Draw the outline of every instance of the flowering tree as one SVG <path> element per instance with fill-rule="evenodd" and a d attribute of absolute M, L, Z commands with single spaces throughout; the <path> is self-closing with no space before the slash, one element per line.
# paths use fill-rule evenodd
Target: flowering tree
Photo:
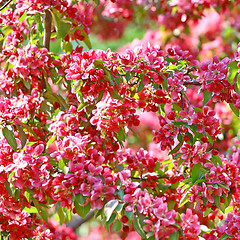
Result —
<path fill-rule="evenodd" d="M 238 76 L 240 58 L 239 33 L 239 1 L 223 0 L 219 1 L 199 0 L 170 1 L 128 0 L 105 1 L 27 0 L 1 1 L 0 23 L 1 27 L 0 50 L 0 109 L 1 127 L 0 150 L 0 221 L 1 239 L 77 239 L 76 233 L 65 225 L 75 213 L 85 219 L 91 210 L 109 232 L 121 232 L 124 239 L 129 231 L 136 231 L 142 239 L 155 240 L 174 239 L 240 239 L 240 209 L 240 152 L 238 135 L 240 100 L 240 80 Z M 136 41 L 118 52 L 92 50 L 89 33 L 94 32 L 104 38 L 108 37 L 119 38 L 129 22 L 140 21 L 147 29 L 152 23 L 162 27 L 157 31 L 150 30 L 142 41 Z M 155 116 L 148 121 L 147 134 L 142 137 L 143 117 L 150 113 Z M 129 139 L 134 134 L 144 140 L 138 145 L 132 146 Z M 61 53 L 50 51 L 56 39 L 61 41 Z M 145 140 L 155 125 L 150 143 Z M 83 51 L 82 45 L 86 45 L 90 51 Z M 212 18 L 219 24 L 210 25 Z M 109 26 L 117 31 L 109 33 Z M 52 217 L 59 221 L 59 225 Z"/>

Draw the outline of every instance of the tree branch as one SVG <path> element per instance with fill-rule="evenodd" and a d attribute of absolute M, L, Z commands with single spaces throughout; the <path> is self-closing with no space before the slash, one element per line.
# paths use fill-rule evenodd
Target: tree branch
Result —
<path fill-rule="evenodd" d="M 191 85 L 195 85 L 199 86 L 203 84 L 199 82 L 194 81 L 196 82 L 192 81 L 192 82 L 187 81 L 189 82 L 184 82 L 183 85 L 186 86 Z"/>
<path fill-rule="evenodd" d="M 79 216 L 78 216 L 71 221 L 67 224 L 67 227 L 70 227 L 75 231 L 84 223 L 91 219 L 94 215 L 94 211 L 90 211 L 86 217 L 86 219 L 84 219 Z"/>
<path fill-rule="evenodd" d="M 48 52 L 50 48 L 51 32 L 52 16 L 50 11 L 48 10 L 45 11 L 44 22 L 44 39 L 43 43 L 44 47 L 48 49 Z M 41 85 L 42 90 L 46 89 L 47 88 L 45 80 L 45 78 L 44 74 L 42 74 Z"/>
<path fill-rule="evenodd" d="M 51 12 L 48 10 L 45 11 L 44 24 L 44 44 L 43 42 L 45 49 L 46 47 L 49 51 L 50 45 L 51 33 L 51 29 L 52 17 Z"/>
<path fill-rule="evenodd" d="M 147 178 L 143 177 L 142 178 L 136 177 L 130 177 L 131 179 L 136 180 L 145 180 L 143 181 L 148 180 Z M 157 176 L 157 179 L 169 179 L 169 176 Z"/>
<path fill-rule="evenodd" d="M 3 4 L 5 5 L 1 6 L 0 11 L 4 9 L 12 0 L 9 0 L 5 3 Z M 2 3 L 2 2 L 1 1 L 1 3 Z"/>

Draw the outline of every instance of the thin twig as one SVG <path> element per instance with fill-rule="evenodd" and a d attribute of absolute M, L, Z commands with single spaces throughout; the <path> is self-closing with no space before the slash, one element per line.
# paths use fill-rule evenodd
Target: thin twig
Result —
<path fill-rule="evenodd" d="M 4 9 L 12 0 L 8 0 L 0 9 L 0 11 Z"/>

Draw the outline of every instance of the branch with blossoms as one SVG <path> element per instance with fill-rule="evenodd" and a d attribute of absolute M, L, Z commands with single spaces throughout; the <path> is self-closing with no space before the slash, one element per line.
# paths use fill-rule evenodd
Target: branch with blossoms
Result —
<path fill-rule="evenodd" d="M 83 51 L 83 46 L 73 47 L 72 40 L 81 41 L 91 49 L 91 43 L 88 35 L 92 20 L 88 14 L 97 5 L 78 2 L 70 3 L 66 1 L 59 2 L 45 1 L 44 3 L 18 0 L 0 14 L 3 36 L 0 41 L 2 48 L 1 55 L 0 90 L 5 93 L 0 99 L 1 136 L 0 141 L 0 190 L 1 199 L 0 222 L 1 236 L 11 239 L 57 239 L 60 233 L 65 238 L 77 239 L 76 235 L 65 224 L 71 221 L 72 214 L 77 214 L 85 220 L 94 212 L 94 217 L 99 218 L 108 231 L 128 233 L 132 228 L 144 239 L 199 239 L 199 235 L 203 238 L 216 239 L 239 238 L 238 228 L 239 202 L 239 148 L 237 143 L 225 156 L 217 146 L 225 129 L 216 104 L 228 104 L 230 113 L 239 117 L 240 97 L 238 74 L 239 68 L 239 48 L 232 59 L 213 56 L 213 60 L 199 63 L 189 52 L 173 46 L 165 51 L 158 46 L 139 46 L 122 54 L 110 51 L 96 50 Z M 158 117 L 159 125 L 153 132 L 152 142 L 161 154 L 153 153 L 142 148 L 134 149 L 129 148 L 128 141 L 130 134 L 141 127 L 140 113 L 154 112 Z M 205 8 L 212 6 L 206 0 L 203 5 L 189 3 L 185 5 L 163 1 L 162 9 L 153 4 L 149 9 L 160 16 L 165 10 L 169 18 L 181 17 L 183 23 L 193 14 L 193 20 Z M 130 19 L 141 4 L 117 1 L 107 4 L 100 2 L 100 7 L 104 8 L 103 15 L 112 14 L 115 18 L 121 12 L 125 18 Z M 55 37 L 61 40 L 64 54 L 49 52 L 49 45 Z M 223 221 L 219 226 L 214 221 L 216 216 Z M 62 227 L 57 227 L 52 218 L 57 219 Z M 34 15 L 28 15 L 28 11 L 34 11 Z M 165 158 L 161 157 L 165 150 Z M 65 237 L 64 231 L 70 235 Z M 45 13 L 44 20 L 41 13 Z"/>

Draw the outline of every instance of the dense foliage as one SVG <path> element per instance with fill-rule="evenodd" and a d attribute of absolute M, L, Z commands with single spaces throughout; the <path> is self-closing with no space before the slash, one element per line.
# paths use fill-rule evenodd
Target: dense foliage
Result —
<path fill-rule="evenodd" d="M 0 130 L 0 223 L 1 239 L 77 239 L 76 233 L 65 225 L 77 214 L 84 218 L 92 211 L 109 232 L 117 232 L 120 239 L 138 239 L 135 232 L 143 239 L 151 240 L 240 239 L 240 159 L 239 136 L 240 80 L 238 76 L 240 64 L 240 16 L 239 1 L 223 0 L 181 0 L 161 1 L 139 0 L 92 1 L 42 0 L 9 0 L 1 2 L 0 23 L 1 28 L 0 37 Z M 91 32 L 101 39 L 115 39 L 121 37 L 125 29 L 130 23 L 137 24 L 148 30 L 143 40 L 137 40 L 116 52 L 91 49 Z M 61 51 L 53 51 L 52 47 L 61 40 Z M 96 231 L 103 232 L 101 227 Z M 83 46 L 90 50 L 84 51 Z"/>

